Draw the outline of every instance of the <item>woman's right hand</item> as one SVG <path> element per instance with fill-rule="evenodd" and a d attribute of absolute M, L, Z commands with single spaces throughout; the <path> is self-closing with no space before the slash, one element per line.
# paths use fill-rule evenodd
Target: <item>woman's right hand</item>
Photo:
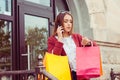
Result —
<path fill-rule="evenodd" d="M 62 26 L 59 26 L 57 29 L 58 41 L 60 41 L 60 43 L 63 37 L 62 32 L 63 34 L 63 30 Z"/>
<path fill-rule="evenodd" d="M 91 40 L 86 37 L 83 37 L 81 43 L 83 46 L 87 45 L 92 42 L 91 41 Z"/>

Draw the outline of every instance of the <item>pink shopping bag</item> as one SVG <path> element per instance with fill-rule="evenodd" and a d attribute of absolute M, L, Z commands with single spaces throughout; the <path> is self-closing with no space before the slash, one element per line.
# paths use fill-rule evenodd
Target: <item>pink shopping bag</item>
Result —
<path fill-rule="evenodd" d="M 77 70 L 76 73 L 77 71 L 77 76 L 81 77 L 82 78 L 89 78 L 87 79 L 92 78 L 99 77 L 102 73 L 101 69 L 102 70 L 101 62 L 100 51 L 99 46 L 92 46 L 90 47 L 77 47 L 76 52 L 76 66 Z"/>

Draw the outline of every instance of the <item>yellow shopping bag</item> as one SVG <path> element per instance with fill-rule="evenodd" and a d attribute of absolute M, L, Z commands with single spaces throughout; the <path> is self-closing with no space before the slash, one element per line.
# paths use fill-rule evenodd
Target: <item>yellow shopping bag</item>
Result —
<path fill-rule="evenodd" d="M 46 52 L 43 62 L 43 63 L 45 66 L 47 71 L 57 78 L 59 80 L 71 80 L 71 76 L 70 69 L 68 61 L 68 57 L 66 56 L 60 56 L 48 53 L 49 52 Z"/>

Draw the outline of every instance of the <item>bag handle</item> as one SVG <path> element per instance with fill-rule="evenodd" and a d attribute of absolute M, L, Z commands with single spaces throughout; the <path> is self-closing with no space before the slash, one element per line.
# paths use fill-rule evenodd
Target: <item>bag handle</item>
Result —
<path fill-rule="evenodd" d="M 93 47 L 93 41 L 90 41 L 91 46 Z"/>
<path fill-rule="evenodd" d="M 93 46 L 93 41 L 90 41 L 90 46 L 94 47 Z M 85 45 L 82 46 L 85 47 Z"/>

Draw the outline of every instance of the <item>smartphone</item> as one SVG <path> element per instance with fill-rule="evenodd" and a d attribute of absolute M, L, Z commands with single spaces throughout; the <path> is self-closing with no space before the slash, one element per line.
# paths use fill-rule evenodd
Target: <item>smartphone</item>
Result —
<path fill-rule="evenodd" d="M 62 26 L 60 23 L 58 25 L 59 27 Z M 62 29 L 62 34 L 64 31 L 64 29 Z"/>
<path fill-rule="evenodd" d="M 62 26 L 59 22 L 58 25 L 58 26 Z"/>

